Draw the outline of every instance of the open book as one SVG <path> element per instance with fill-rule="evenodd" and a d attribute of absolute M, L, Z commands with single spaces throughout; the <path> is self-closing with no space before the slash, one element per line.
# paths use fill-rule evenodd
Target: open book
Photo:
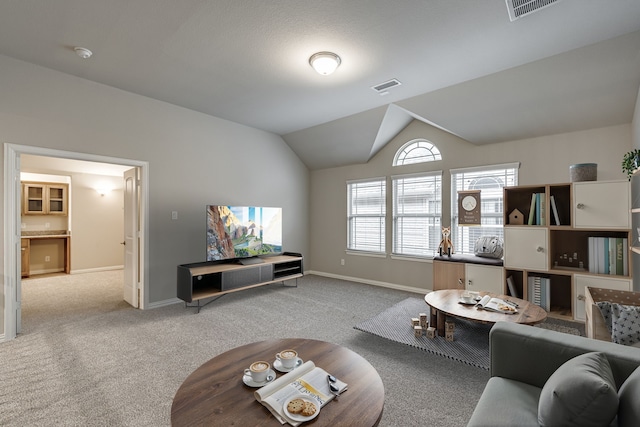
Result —
<path fill-rule="evenodd" d="M 508 314 L 517 314 L 517 304 L 498 298 L 492 297 L 485 295 L 475 306 L 479 309 L 481 309 Z"/>
<path fill-rule="evenodd" d="M 299 395 L 305 395 L 314 398 L 318 402 L 320 409 L 332 399 L 336 396 L 330 392 L 327 377 L 328 373 L 324 370 L 318 367 L 311 361 L 308 361 L 292 371 L 255 391 L 254 395 L 257 401 L 267 407 L 274 416 L 277 419 L 283 424 L 288 423 L 297 427 L 300 423 L 286 417 L 283 407 L 284 402 L 291 397 Z M 337 379 L 335 384 L 341 393 L 347 389 L 347 384 Z"/>

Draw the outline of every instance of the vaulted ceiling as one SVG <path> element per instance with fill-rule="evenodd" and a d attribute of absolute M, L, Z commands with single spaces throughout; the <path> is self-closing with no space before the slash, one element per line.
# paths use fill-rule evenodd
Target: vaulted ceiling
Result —
<path fill-rule="evenodd" d="M 486 144 L 631 122 L 640 84 L 640 0 L 563 0 L 511 22 L 504 0 L 313 0 L 55 0 L 5 0 L 0 3 L 0 50 L 1 54 L 281 135 L 311 170 L 366 162 L 413 119 L 432 123 L 475 144 Z M 317 75 L 307 63 L 312 53 L 328 50 L 339 54 L 343 64 L 330 76 Z M 370 87 L 395 78 L 403 83 L 382 96 Z M 93 50 L 93 56 L 85 61 L 74 54 L 75 45 Z"/>

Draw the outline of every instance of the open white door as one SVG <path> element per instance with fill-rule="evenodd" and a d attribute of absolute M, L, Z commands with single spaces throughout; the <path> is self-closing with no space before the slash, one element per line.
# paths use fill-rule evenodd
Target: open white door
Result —
<path fill-rule="evenodd" d="M 134 307 L 139 308 L 139 227 L 140 223 L 139 218 L 139 189 L 138 168 L 134 168 L 124 172 L 124 243 L 125 247 L 124 262 L 124 283 L 123 288 L 124 300 Z"/>
<path fill-rule="evenodd" d="M 22 249 L 21 240 L 16 232 L 16 239 L 15 243 L 16 249 L 15 253 L 20 255 L 16 257 L 18 261 L 13 265 L 17 270 L 15 274 L 16 280 L 15 310 L 16 328 L 16 335 L 22 332 L 21 305 L 22 295 L 21 291 L 22 259 Z M 21 201 L 20 164 L 20 156 L 16 156 L 14 164 L 15 168 L 12 174 L 15 178 L 14 185 L 15 192 L 14 199 L 16 203 L 16 214 L 18 218 L 20 217 Z M 21 230 L 16 224 L 16 231 Z"/>

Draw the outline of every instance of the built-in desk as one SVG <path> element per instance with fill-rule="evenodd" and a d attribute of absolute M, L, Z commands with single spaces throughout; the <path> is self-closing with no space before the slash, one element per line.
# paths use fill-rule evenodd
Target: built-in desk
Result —
<path fill-rule="evenodd" d="M 70 271 L 70 234 L 65 231 L 27 231 L 22 233 L 21 239 L 22 265 L 22 277 L 30 277 L 30 266 L 29 268 L 30 258 L 31 242 L 35 240 L 50 240 L 54 239 L 58 240 L 62 240 L 64 257 L 64 272 L 69 275 Z"/>

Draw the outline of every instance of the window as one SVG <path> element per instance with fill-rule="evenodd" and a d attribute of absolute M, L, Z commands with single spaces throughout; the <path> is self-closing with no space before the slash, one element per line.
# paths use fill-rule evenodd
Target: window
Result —
<path fill-rule="evenodd" d="M 417 139 L 410 141 L 401 147 L 396 154 L 393 161 L 393 166 L 397 166 L 441 160 L 442 157 L 437 147 L 430 142 L 424 139 Z"/>
<path fill-rule="evenodd" d="M 451 208 L 452 240 L 456 253 L 462 253 L 473 254 L 476 240 L 481 236 L 494 235 L 504 238 L 503 227 L 503 187 L 518 185 L 518 173 L 519 163 L 506 164 L 472 168 L 456 169 L 451 169 Z M 481 190 L 481 227 L 458 226 L 458 215 L 457 192 L 466 190 Z"/>
<path fill-rule="evenodd" d="M 378 178 L 374 180 L 360 181 L 352 181 L 347 183 L 347 193 L 348 219 L 347 250 L 381 253 L 385 253 L 385 226 L 386 204 L 386 178 Z"/>
<path fill-rule="evenodd" d="M 392 177 L 393 201 L 393 253 L 398 255 L 421 256 L 433 256 L 439 246 L 441 226 L 442 171 L 424 174 L 396 176 Z"/>

